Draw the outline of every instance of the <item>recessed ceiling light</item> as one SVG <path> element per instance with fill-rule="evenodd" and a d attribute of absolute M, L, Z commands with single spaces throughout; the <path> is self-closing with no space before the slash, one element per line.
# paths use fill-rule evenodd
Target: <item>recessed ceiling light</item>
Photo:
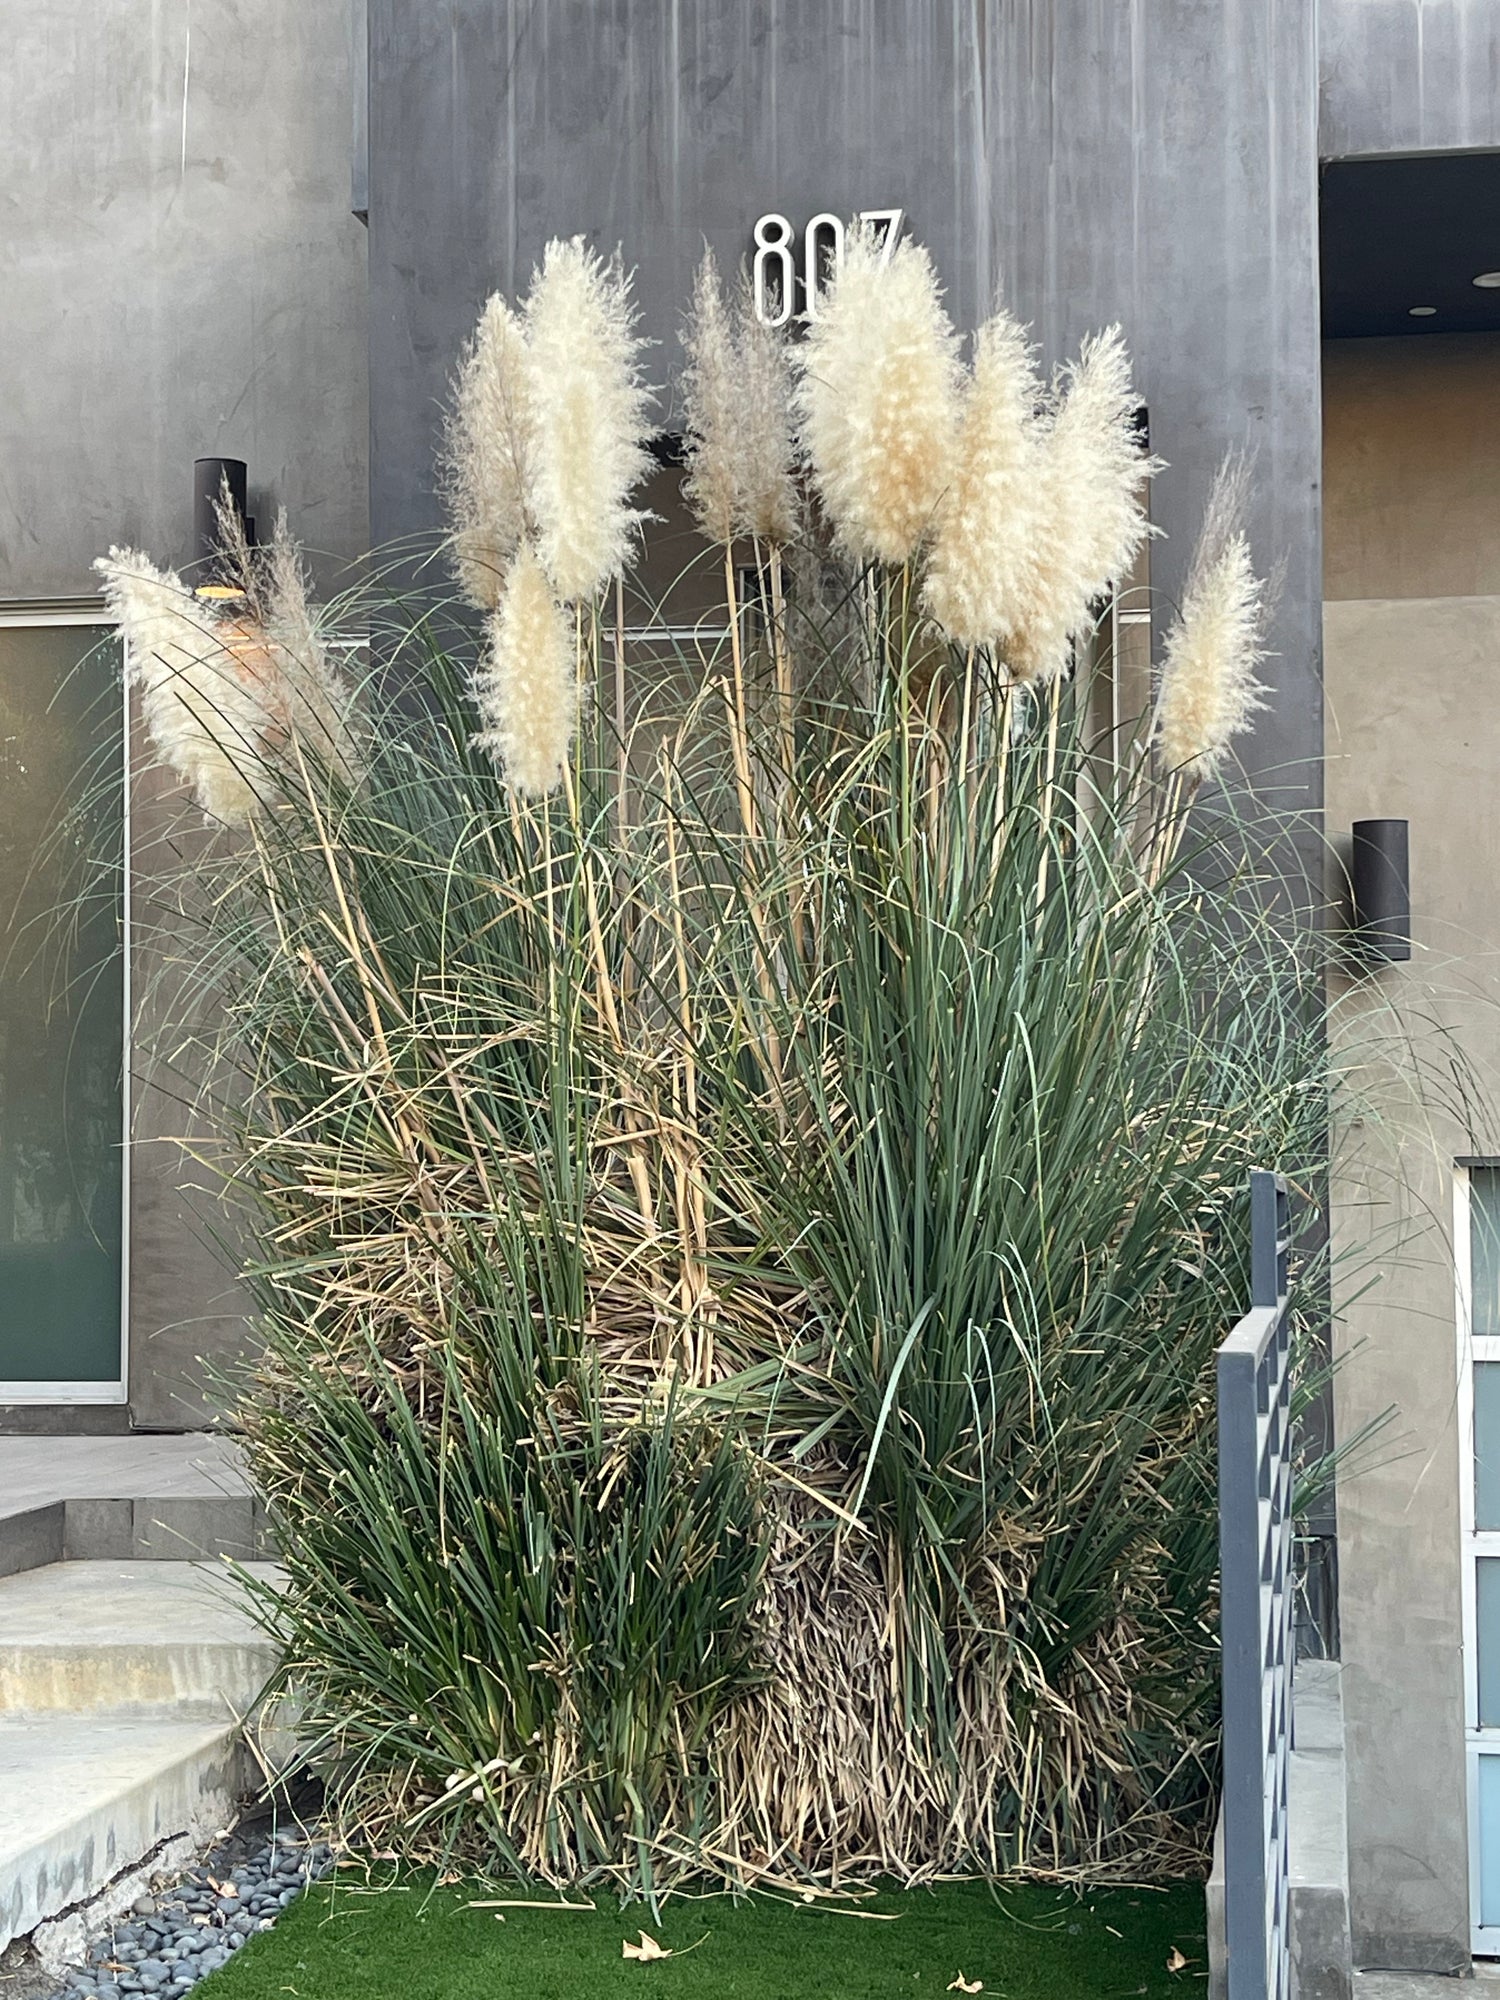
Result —
<path fill-rule="evenodd" d="M 1424 317 L 1436 315 L 1437 308 L 1429 305 L 1419 305 L 1408 309 L 1408 316 L 1417 317 Z"/>
<path fill-rule="evenodd" d="M 1500 289 L 1500 270 L 1492 270 L 1479 273 L 1472 279 L 1472 283 L 1475 287 L 1483 289 Z"/>

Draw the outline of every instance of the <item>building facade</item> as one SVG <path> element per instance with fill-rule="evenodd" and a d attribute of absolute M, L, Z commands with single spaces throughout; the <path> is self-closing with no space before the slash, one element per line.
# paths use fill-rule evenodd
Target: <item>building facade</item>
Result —
<path fill-rule="evenodd" d="M 265 0 L 252 23 L 228 0 L 165 0 L 149 12 L 63 0 L 22 25 L 0 77 L 0 130 L 21 195 L 7 236 L 0 461 L 0 683 L 9 797 L 0 864 L 20 883 L 42 793 L 24 793 L 17 767 L 53 729 L 97 729 L 133 898 L 148 897 L 167 803 L 114 711 L 89 560 L 114 540 L 189 556 L 191 461 L 213 453 L 249 462 L 252 513 L 284 507 L 330 583 L 365 550 L 436 529 L 432 435 L 454 355 L 490 289 L 521 290 L 548 237 L 578 233 L 625 252 L 669 392 L 678 314 L 706 239 L 729 269 L 754 251 L 756 222 L 893 208 L 932 251 L 957 324 L 972 328 L 998 293 L 1031 328 L 1048 364 L 1103 324 L 1124 326 L 1160 457 L 1151 603 L 1165 621 L 1216 466 L 1231 449 L 1254 457 L 1254 547 L 1283 570 L 1267 705 L 1244 755 L 1246 783 L 1298 823 L 1287 878 L 1337 906 L 1336 851 L 1356 818 L 1410 821 L 1416 956 L 1331 993 L 1331 1032 L 1354 1050 L 1397 1028 L 1430 1066 L 1449 1042 L 1462 1049 L 1465 1089 L 1413 1100 L 1372 1061 L 1357 1158 L 1334 1188 L 1334 1245 L 1363 1276 L 1340 1304 L 1337 1426 L 1350 1439 L 1395 1412 L 1342 1478 L 1338 1501 L 1351 1933 L 1356 1964 L 1457 1969 L 1500 1944 L 1500 1763 L 1487 1755 L 1489 1587 L 1484 1461 L 1491 1380 L 1487 1226 L 1500 1139 L 1487 1082 L 1500 1063 L 1493 976 L 1500 929 L 1488 795 L 1500 758 L 1499 288 L 1472 282 L 1500 264 L 1500 9 L 1493 0 L 603 0 L 450 0 L 425 8 Z M 14 969 L 0 998 L 0 1415 L 4 1426 L 192 1428 L 211 1408 L 204 1367 L 248 1337 L 186 1150 L 194 1112 L 149 1034 L 173 1003 L 157 969 L 135 961 L 99 930 L 93 1097 L 77 1102 L 47 1021 L 77 1026 Z M 98 704 L 68 721 L 49 694 L 68 669 L 98 676 Z M 1500 1730 L 1500 1592 L 1495 1595 L 1493 1724 Z M 90 1171 L 60 1179 L 59 1132 Z"/>

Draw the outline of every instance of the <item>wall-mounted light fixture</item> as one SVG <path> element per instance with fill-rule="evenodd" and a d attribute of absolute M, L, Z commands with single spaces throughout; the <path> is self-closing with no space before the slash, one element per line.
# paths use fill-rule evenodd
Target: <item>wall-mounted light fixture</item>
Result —
<path fill-rule="evenodd" d="M 1410 890 L 1408 820 L 1387 818 L 1353 822 L 1349 867 L 1353 923 L 1352 942 L 1356 955 L 1368 965 L 1405 961 L 1411 958 Z"/>
<path fill-rule="evenodd" d="M 226 483 L 231 503 L 245 525 L 247 543 L 254 544 L 253 523 L 247 512 L 247 464 L 242 460 L 218 457 L 195 459 L 193 488 L 194 560 L 198 596 L 240 598 L 240 588 L 222 574 L 218 506 Z"/>

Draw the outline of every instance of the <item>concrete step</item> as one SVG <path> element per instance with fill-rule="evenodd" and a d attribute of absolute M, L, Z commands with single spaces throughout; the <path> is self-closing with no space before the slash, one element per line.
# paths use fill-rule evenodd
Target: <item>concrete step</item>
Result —
<path fill-rule="evenodd" d="M 274 1669 L 277 1649 L 249 1616 L 233 1578 L 222 1566 L 144 1560 L 116 1562 L 85 1561 L 61 1563 L 0 1578 L 0 1711 L 85 1712 L 204 1702 L 218 1715 L 244 1714 Z M 252 1564 L 250 1573 L 273 1578 L 279 1574 L 271 1565 Z"/>
<path fill-rule="evenodd" d="M 255 1784 L 258 1769 L 238 1726 L 276 1665 L 276 1649 L 254 1623 L 223 1566 L 165 1561 L 61 1562 L 0 1578 L 0 1948 L 73 1905 L 93 1899 L 164 1845 L 204 1840 L 231 1820 L 236 1797 Z M 250 1573 L 274 1582 L 281 1574 L 273 1565 L 256 1564 Z M 273 1741 L 273 1756 L 290 1747 Z"/>
<path fill-rule="evenodd" d="M 120 1873 L 178 1835 L 203 1841 L 231 1821 L 235 1799 L 246 1786 L 245 1755 L 235 1726 L 210 1713 L 135 1714 L 126 1715 L 0 1715 L 0 1949 L 65 1909 L 99 1894 Z"/>
<path fill-rule="evenodd" d="M 251 1491 L 238 1450 L 231 1439 L 198 1434 L 166 1437 L 0 1438 L 0 1577 L 63 1560 L 199 1560 L 226 1555 L 245 1561 L 273 1555 L 265 1512 Z"/>

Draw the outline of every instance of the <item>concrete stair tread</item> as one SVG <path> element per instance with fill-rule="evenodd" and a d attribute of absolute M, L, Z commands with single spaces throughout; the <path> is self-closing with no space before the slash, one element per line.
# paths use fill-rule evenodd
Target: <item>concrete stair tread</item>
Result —
<path fill-rule="evenodd" d="M 244 1774 L 236 1727 L 222 1716 L 180 1711 L 166 1714 L 0 1715 L 0 1946 L 72 1904 L 98 1893 L 121 1871 L 177 1835 L 208 1835 L 225 1822 Z"/>
<path fill-rule="evenodd" d="M 0 1712 L 93 1713 L 184 1703 L 207 1703 L 220 1716 L 246 1710 L 276 1665 L 277 1649 L 252 1617 L 232 1576 L 219 1565 L 140 1561 L 58 1563 L 0 1579 Z M 249 1573 L 273 1583 L 282 1574 L 273 1564 L 248 1565 Z"/>
<path fill-rule="evenodd" d="M 24 1511 L 59 1499 L 140 1497 L 160 1500 L 248 1495 L 250 1491 L 239 1450 L 232 1439 L 203 1432 L 182 1435 L 54 1438 L 41 1436 L 0 1438 L 0 1515 Z"/>
<path fill-rule="evenodd" d="M 81 1645 L 160 1643 L 169 1637 L 199 1644 L 238 1643 L 257 1631 L 245 1608 L 234 1602 L 234 1579 L 222 1565 L 165 1561 L 69 1561 L 0 1578 L 0 1645 Z M 247 1573 L 269 1579 L 280 1574 L 274 1564 L 246 1564 Z"/>

